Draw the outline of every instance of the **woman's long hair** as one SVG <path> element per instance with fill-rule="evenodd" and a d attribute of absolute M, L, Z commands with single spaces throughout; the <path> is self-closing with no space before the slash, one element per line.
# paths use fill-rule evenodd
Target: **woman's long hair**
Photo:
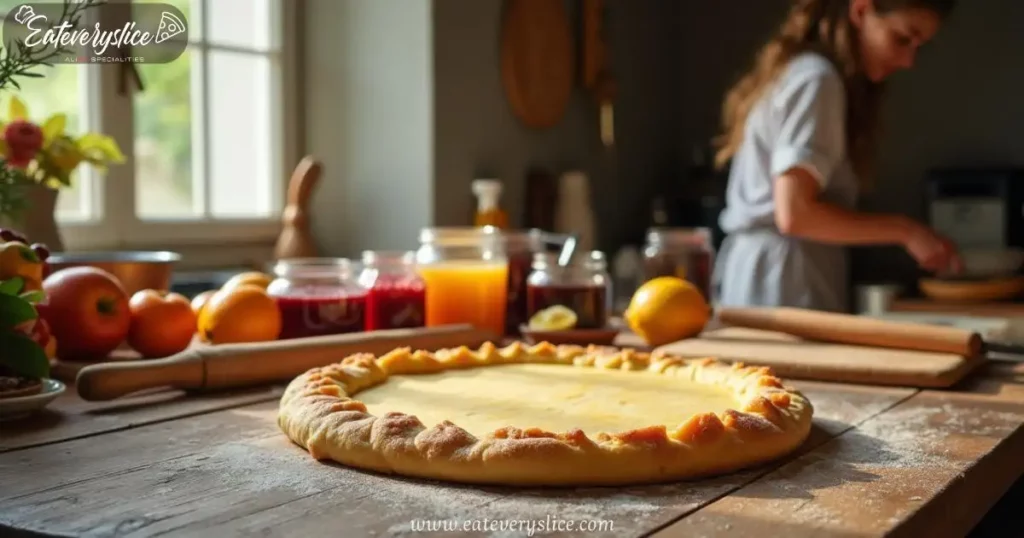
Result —
<path fill-rule="evenodd" d="M 863 75 L 858 54 L 857 34 L 849 18 L 850 0 L 795 0 L 788 16 L 774 37 L 759 51 L 753 67 L 727 94 L 723 108 L 723 133 L 717 140 L 716 166 L 722 167 L 732 158 L 743 140 L 746 120 L 754 106 L 795 56 L 806 51 L 816 51 L 831 59 L 844 78 L 847 95 L 847 151 L 862 188 L 869 188 L 874 171 L 874 156 L 875 142 L 878 135 L 883 85 L 872 82 Z M 926 8 L 944 17 L 953 7 L 955 0 L 873 0 L 875 11 L 882 14 L 905 8 Z"/>

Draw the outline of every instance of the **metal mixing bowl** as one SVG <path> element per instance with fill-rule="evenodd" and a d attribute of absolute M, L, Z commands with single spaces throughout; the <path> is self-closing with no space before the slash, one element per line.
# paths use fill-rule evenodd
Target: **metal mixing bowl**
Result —
<path fill-rule="evenodd" d="M 108 271 L 118 279 L 129 295 L 144 289 L 170 290 L 174 265 L 182 258 L 178 253 L 166 251 L 111 251 L 103 252 L 55 253 L 47 260 L 51 273 L 67 268 L 79 266 L 88 266 L 95 267 Z"/>

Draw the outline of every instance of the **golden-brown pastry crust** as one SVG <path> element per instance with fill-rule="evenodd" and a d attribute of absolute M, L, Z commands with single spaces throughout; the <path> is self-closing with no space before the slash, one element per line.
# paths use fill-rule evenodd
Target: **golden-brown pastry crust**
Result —
<path fill-rule="evenodd" d="M 712 359 L 684 359 L 626 349 L 552 345 L 546 342 L 531 346 L 515 343 L 501 349 L 488 342 L 475 351 L 464 347 L 430 352 L 400 348 L 378 358 L 369 354 L 351 355 L 335 365 L 312 369 L 290 382 L 281 400 L 277 422 L 286 435 L 318 460 L 328 460 L 378 472 L 470 483 L 513 485 L 619 485 L 677 480 L 730 472 L 780 457 L 796 449 L 809 434 L 813 408 L 802 394 L 785 386 L 768 368 L 726 364 Z M 579 430 L 555 433 L 533 428 L 503 428 L 478 438 L 448 420 L 428 428 L 414 416 L 396 412 L 374 417 L 356 397 L 358 392 L 387 381 L 389 375 L 414 374 L 511 363 L 539 363 L 624 370 L 644 370 L 725 387 L 736 397 L 739 409 L 681 417 L 681 424 L 674 429 L 640 424 L 634 430 L 588 436 Z"/>

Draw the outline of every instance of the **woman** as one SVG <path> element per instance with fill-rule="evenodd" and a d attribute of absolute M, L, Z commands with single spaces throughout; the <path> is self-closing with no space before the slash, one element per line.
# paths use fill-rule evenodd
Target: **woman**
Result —
<path fill-rule="evenodd" d="M 714 273 L 721 304 L 736 306 L 788 306 L 847 312 L 847 245 L 901 245 L 925 269 L 933 271 L 959 270 L 960 260 L 952 244 L 927 227 L 903 216 L 868 214 L 853 210 L 859 192 L 867 187 L 873 172 L 872 161 L 883 83 L 894 72 L 912 67 L 919 48 L 933 37 L 956 0 L 798 0 L 778 34 L 761 50 L 754 68 L 729 92 L 724 107 L 724 133 L 719 141 L 718 166 L 733 161 L 720 225 L 726 234 Z"/>

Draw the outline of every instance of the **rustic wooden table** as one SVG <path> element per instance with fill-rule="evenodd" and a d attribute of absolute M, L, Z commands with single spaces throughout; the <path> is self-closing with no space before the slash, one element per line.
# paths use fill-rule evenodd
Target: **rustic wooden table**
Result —
<path fill-rule="evenodd" d="M 254 532 L 275 536 L 376 536 L 411 533 L 431 525 L 465 525 L 474 532 L 447 535 L 526 535 L 533 524 L 534 535 L 677 536 L 964 536 L 1024 472 L 1024 366 L 993 363 L 956 390 L 939 391 L 797 382 L 816 406 L 815 427 L 803 450 L 786 461 L 710 480 L 643 487 L 552 490 L 462 487 L 376 475 L 315 461 L 285 438 L 274 422 L 280 388 L 199 395 L 168 391 L 101 404 L 84 402 L 69 392 L 39 416 L 18 422 L 0 423 L 0 535 L 148 536 L 155 535 L 225 536 Z M 570 522 L 590 527 L 578 532 L 547 532 L 565 528 Z M 518 525 L 519 534 L 500 531 Z"/>

